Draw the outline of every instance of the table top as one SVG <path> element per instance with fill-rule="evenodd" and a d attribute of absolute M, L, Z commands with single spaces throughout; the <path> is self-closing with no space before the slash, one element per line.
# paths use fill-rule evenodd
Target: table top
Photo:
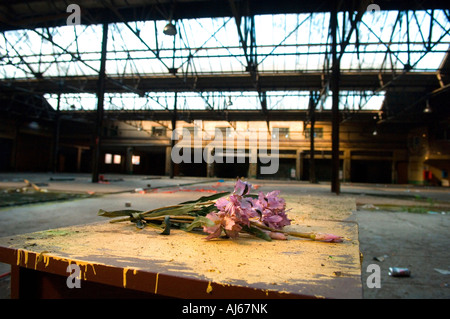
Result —
<path fill-rule="evenodd" d="M 236 240 L 222 238 L 208 241 L 203 233 L 172 230 L 170 235 L 162 235 L 152 226 L 139 230 L 131 222 L 111 223 L 107 220 L 85 225 L 74 226 L 0 238 L 0 262 L 61 275 L 68 277 L 67 264 L 77 264 L 81 271 L 81 279 L 170 297 L 185 298 L 299 298 L 307 297 L 318 298 L 362 298 L 361 270 L 357 223 L 344 220 L 312 219 L 302 213 L 295 201 L 287 199 L 287 206 L 295 207 L 288 213 L 293 223 L 285 228 L 293 231 L 308 232 L 314 231 L 344 236 L 346 240 L 342 243 L 326 243 L 291 237 L 287 240 L 276 240 L 269 242 L 242 233 Z M 329 202 L 327 210 L 333 213 L 333 204 Z"/>

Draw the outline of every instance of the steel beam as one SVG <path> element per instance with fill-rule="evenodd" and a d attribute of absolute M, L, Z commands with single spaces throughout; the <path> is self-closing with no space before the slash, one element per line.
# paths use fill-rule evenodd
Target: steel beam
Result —
<path fill-rule="evenodd" d="M 179 78 L 167 75 L 141 76 L 137 89 L 141 92 L 196 92 L 219 91 L 225 92 L 230 91 L 255 91 L 255 87 L 251 77 L 247 74 L 220 74 L 214 75 L 200 74 Z M 341 70 L 340 83 L 341 89 L 353 91 L 364 90 L 372 91 L 380 89 L 380 75 L 386 85 L 381 89 L 398 88 L 407 91 L 429 91 L 441 87 L 435 72 L 409 72 L 398 76 L 386 71 L 345 72 Z M 16 79 L 0 80 L 1 92 L 12 92 L 18 90 L 32 90 L 33 94 L 55 93 L 59 92 L 57 81 L 64 81 L 64 85 L 61 89 L 63 93 L 97 93 L 98 76 L 77 76 L 75 77 L 61 77 L 38 79 Z M 260 89 L 264 91 L 320 91 L 323 85 L 322 80 L 323 72 L 310 72 L 306 73 L 296 72 L 274 73 L 260 73 L 258 73 Z M 136 78 L 131 75 L 124 77 L 107 76 L 111 80 L 122 81 L 123 87 L 109 81 L 105 83 L 105 92 L 130 92 L 129 87 L 136 86 Z M 450 75 L 445 74 L 441 75 L 445 83 L 450 82 Z"/>
<path fill-rule="evenodd" d="M 107 50 L 108 28 L 108 24 L 104 22 L 103 27 L 102 48 L 100 70 L 98 78 L 97 108 L 97 114 L 95 132 L 95 136 L 93 158 L 92 181 L 93 183 L 97 183 L 99 180 L 99 166 L 101 158 L 100 156 L 101 148 L 101 140 L 103 127 L 104 105 L 105 83 L 105 78 L 106 56 Z"/>
<path fill-rule="evenodd" d="M 331 191 L 339 195 L 340 191 L 339 170 L 339 121 L 340 123 L 339 114 L 339 85 L 340 61 L 337 54 L 338 35 L 337 32 L 337 21 L 338 9 L 337 6 L 331 14 L 330 21 L 330 25 L 332 41 L 332 46 L 331 50 L 332 58 L 331 88 L 332 92 L 332 162 L 331 185 Z"/>

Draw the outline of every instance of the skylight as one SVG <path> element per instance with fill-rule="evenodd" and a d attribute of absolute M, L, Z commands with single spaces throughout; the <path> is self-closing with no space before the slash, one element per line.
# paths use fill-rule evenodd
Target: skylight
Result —
<path fill-rule="evenodd" d="M 329 72 L 330 39 L 329 34 L 329 13 L 262 15 L 254 17 L 254 34 L 248 33 L 241 23 L 241 31 L 248 47 L 244 48 L 234 17 L 223 18 L 178 20 L 176 26 L 178 32 L 175 37 L 164 35 L 162 31 L 167 21 L 147 21 L 110 24 L 106 72 L 108 76 L 137 78 L 160 75 L 169 76 L 175 72 L 181 77 L 203 74 L 248 74 L 248 59 L 253 59 L 260 74 Z M 353 32 L 341 60 L 341 72 L 403 71 L 436 72 L 448 51 L 450 43 L 450 21 L 443 10 L 423 11 L 382 11 L 364 14 L 358 28 L 358 32 Z M 0 35 L 0 79 L 5 80 L 97 76 L 100 67 L 101 35 L 101 25 L 80 25 L 43 29 L 8 31 Z M 178 98 L 179 109 L 204 109 L 210 107 L 217 109 L 251 109 L 260 108 L 260 96 L 256 92 L 180 92 Z M 108 93 L 105 98 L 105 109 L 173 109 L 173 93 L 155 93 L 149 90 L 144 97 L 131 94 Z M 266 92 L 269 110 L 304 109 L 308 106 L 309 92 L 297 91 Z M 346 104 L 352 108 L 379 109 L 382 103 L 383 93 L 363 92 L 342 92 L 343 109 Z M 62 109 L 96 109 L 96 99 L 94 94 L 83 93 L 81 86 L 79 93 L 62 95 Z M 351 29 L 349 24 L 343 25 L 343 12 L 338 17 L 340 34 Z M 50 104 L 55 107 L 56 94 L 46 94 Z M 323 105 L 325 109 L 330 107 L 327 100 Z"/>

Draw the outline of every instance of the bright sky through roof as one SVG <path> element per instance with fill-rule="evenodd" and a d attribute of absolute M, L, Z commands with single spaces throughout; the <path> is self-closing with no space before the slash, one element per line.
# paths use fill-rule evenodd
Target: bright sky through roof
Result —
<path fill-rule="evenodd" d="M 207 74 L 244 73 L 247 63 L 233 18 L 177 20 L 178 35 L 174 38 L 161 33 L 167 21 L 130 22 L 129 27 L 123 23 L 109 24 L 107 75 L 123 76 L 168 75 L 168 68 L 178 68 L 178 75 L 209 73 Z M 442 10 L 409 12 L 385 11 L 364 14 L 359 27 L 358 40 L 354 31 L 341 61 L 341 72 L 357 71 L 402 70 L 408 64 L 414 67 L 411 71 L 437 71 L 449 47 L 450 41 L 450 22 Z M 0 35 L 0 78 L 5 79 L 35 78 L 37 74 L 50 78 L 65 76 L 97 76 L 100 65 L 101 25 L 84 25 L 45 29 L 9 31 Z M 259 73 L 288 72 L 323 72 L 327 54 L 330 50 L 328 33 L 329 13 L 265 15 L 255 17 L 256 50 Z M 204 109 L 210 106 L 220 109 L 260 109 L 257 92 L 204 92 L 203 97 L 198 93 L 180 93 L 178 100 L 181 109 Z M 105 109 L 169 109 L 173 107 L 173 93 L 156 93 L 148 92 L 144 98 L 133 94 L 106 94 Z M 304 109 L 308 107 L 309 92 L 267 92 L 268 109 Z M 380 109 L 384 93 L 362 92 L 341 92 L 341 107 L 372 109 Z M 96 99 L 94 94 L 62 94 L 62 109 L 96 109 Z M 56 94 L 46 94 L 51 106 L 56 107 Z M 324 109 L 331 108 L 329 99 L 324 105 Z M 342 32 L 342 12 L 338 18 Z M 387 54 L 387 49 L 394 53 Z"/>

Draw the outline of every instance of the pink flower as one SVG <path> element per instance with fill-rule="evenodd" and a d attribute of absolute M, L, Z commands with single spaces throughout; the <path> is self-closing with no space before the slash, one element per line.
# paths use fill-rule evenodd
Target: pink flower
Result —
<path fill-rule="evenodd" d="M 329 242 L 338 243 L 343 242 L 343 237 L 334 235 L 333 234 L 317 233 L 316 232 L 314 239 L 314 240 L 318 241 Z"/>
<path fill-rule="evenodd" d="M 213 212 L 210 212 L 205 216 L 209 219 L 214 222 L 214 226 L 207 227 L 205 226 L 203 227 L 203 231 L 210 234 L 206 239 L 210 239 L 219 237 L 221 235 L 222 229 L 223 217 Z"/>
<path fill-rule="evenodd" d="M 290 221 L 287 217 L 285 209 L 285 200 L 278 196 L 281 191 L 272 191 L 265 195 L 261 192 L 259 192 L 258 199 L 253 201 L 253 206 L 255 211 L 261 215 L 261 221 L 266 225 L 272 228 L 280 229 L 287 225 L 290 225 Z"/>
<path fill-rule="evenodd" d="M 273 191 L 268 193 L 267 193 L 266 197 L 268 204 L 268 205 L 271 209 L 275 209 L 284 210 L 285 208 L 285 200 L 282 198 L 277 196 L 280 194 L 280 191 Z"/>
<path fill-rule="evenodd" d="M 235 186 L 233 194 L 227 197 L 223 197 L 218 199 L 215 204 L 218 212 L 209 213 L 206 217 L 213 221 L 215 225 L 212 227 L 204 227 L 204 231 L 210 234 L 206 239 L 216 238 L 220 236 L 222 229 L 230 238 L 236 238 L 244 225 L 250 227 L 251 221 L 257 221 L 270 227 L 276 229 L 280 229 L 291 223 L 287 217 L 285 209 L 286 205 L 284 199 L 278 196 L 281 191 L 274 191 L 270 192 L 265 195 L 260 192 L 257 200 L 250 197 L 244 197 L 251 189 L 252 185 L 238 179 Z M 285 235 L 281 233 L 270 233 L 270 236 L 279 239 L 286 239 Z"/>
<path fill-rule="evenodd" d="M 239 232 L 243 229 L 242 228 L 238 223 L 237 220 L 229 216 L 226 216 L 225 214 L 224 221 L 224 228 L 226 235 L 233 239 L 238 237 Z"/>
<path fill-rule="evenodd" d="M 240 196 L 241 196 L 245 195 L 249 193 L 252 187 L 252 185 L 247 182 L 243 181 L 242 181 L 239 179 L 238 179 L 235 185 L 234 191 L 233 194 Z"/>
<path fill-rule="evenodd" d="M 229 201 L 230 200 L 224 197 L 219 198 L 216 202 L 215 205 L 220 211 L 224 211 L 226 206 L 228 205 Z"/>

